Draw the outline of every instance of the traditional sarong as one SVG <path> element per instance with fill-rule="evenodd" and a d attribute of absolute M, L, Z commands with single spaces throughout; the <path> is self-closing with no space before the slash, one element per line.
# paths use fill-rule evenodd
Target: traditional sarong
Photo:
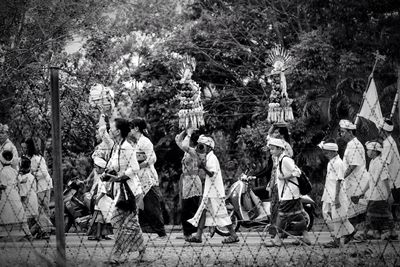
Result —
<path fill-rule="evenodd" d="M 183 232 L 185 236 L 189 235 L 196 232 L 197 231 L 197 227 L 195 227 L 187 221 L 190 219 L 195 215 L 199 205 L 200 201 L 200 196 L 195 196 L 186 199 L 182 199 L 182 210 L 181 217 Z"/>
<path fill-rule="evenodd" d="M 128 211 L 124 211 L 117 208 L 113 211 L 113 215 L 111 220 L 114 230 L 115 243 L 112 251 L 115 257 L 119 258 L 125 254 L 135 251 L 141 251 L 145 249 L 145 247 L 141 229 L 138 220 L 137 214 Z"/>
<path fill-rule="evenodd" d="M 279 197 L 277 184 L 274 181 L 271 190 L 271 199 L 270 214 L 271 212 L 270 219 L 270 224 L 274 226 L 276 226 L 277 219 L 278 215 L 279 203 Z M 275 235 L 276 233 L 276 229 L 275 227 L 271 227 L 269 228 L 269 232 L 271 235 Z"/>
<path fill-rule="evenodd" d="M 158 186 L 152 186 L 143 199 L 144 206 L 144 210 L 139 210 L 139 217 L 140 225 L 143 231 L 147 233 L 157 233 L 161 237 L 166 235 L 164 224 L 164 222 L 161 205 L 161 194 L 160 190 Z"/>
<path fill-rule="evenodd" d="M 284 200 L 279 202 L 278 215 L 276 224 L 279 231 L 283 230 L 288 231 L 295 235 L 302 235 L 303 231 L 306 230 L 306 222 L 304 216 L 304 210 L 301 203 L 300 199 L 294 199 L 292 200 Z"/>
<path fill-rule="evenodd" d="M 334 204 L 323 202 L 322 211 L 322 213 L 323 217 L 331 231 L 333 235 L 337 238 L 339 238 L 349 234 L 353 233 L 354 229 L 353 225 L 350 222 L 347 217 L 347 208 L 346 203 L 341 203 L 341 207 L 338 209 L 336 209 Z M 329 210 L 331 212 L 331 215 L 328 214 Z M 329 208 L 330 204 L 331 205 L 330 210 Z"/>
<path fill-rule="evenodd" d="M 193 218 L 187 221 L 196 227 L 197 227 L 204 210 L 206 214 L 205 226 L 219 226 L 223 227 L 224 226 L 231 225 L 232 223 L 226 207 L 224 198 L 211 198 L 203 197 L 203 198 L 197 211 Z"/>
<path fill-rule="evenodd" d="M 366 219 L 367 228 L 368 227 L 373 230 L 390 230 L 394 228 L 394 222 L 390 208 L 388 202 L 384 200 L 380 200 L 382 201 L 370 201 L 368 202 Z"/>

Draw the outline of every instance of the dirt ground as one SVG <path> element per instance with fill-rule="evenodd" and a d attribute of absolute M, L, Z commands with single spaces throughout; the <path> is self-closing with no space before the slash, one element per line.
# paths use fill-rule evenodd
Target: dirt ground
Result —
<path fill-rule="evenodd" d="M 324 249 L 319 243 L 309 247 L 303 246 L 287 245 L 283 247 L 265 247 L 262 243 L 258 246 L 249 246 L 245 242 L 228 246 L 211 247 L 207 245 L 172 247 L 174 246 L 156 247 L 147 247 L 148 258 L 153 261 L 140 263 L 134 258 L 138 255 L 134 252 L 123 266 L 232 266 L 376 266 L 400 266 L 400 242 L 371 241 L 364 243 L 352 243 L 340 249 Z M 28 244 L 17 247 L 0 247 L 0 266 L 4 267 L 27 266 L 55 266 L 55 250 L 54 246 L 35 248 Z M 67 247 L 66 252 L 67 261 L 66 266 L 107 266 L 104 262 L 110 253 L 111 247 L 105 247 L 100 244 L 88 247 L 83 243 L 79 246 Z"/>

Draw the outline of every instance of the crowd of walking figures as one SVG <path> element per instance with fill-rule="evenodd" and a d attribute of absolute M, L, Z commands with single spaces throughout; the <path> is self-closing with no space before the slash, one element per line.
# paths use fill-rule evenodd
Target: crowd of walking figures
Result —
<path fill-rule="evenodd" d="M 120 118 L 109 120 L 102 114 L 98 126 L 97 135 L 98 143 L 92 155 L 94 166 L 91 191 L 93 203 L 93 212 L 88 231 L 88 239 L 95 240 L 109 239 L 111 232 L 115 241 L 109 261 L 115 264 L 122 263 L 130 252 L 139 251 L 139 260 L 146 260 L 146 248 L 143 238 L 142 230 L 149 228 L 158 235 L 157 239 L 165 239 L 166 235 L 160 202 L 161 198 L 158 175 L 154 166 L 157 159 L 143 119 L 137 118 L 130 121 Z M 351 241 L 360 241 L 372 238 L 395 240 L 398 236 L 394 229 L 394 221 L 389 208 L 390 201 L 399 201 L 396 193 L 400 187 L 400 158 L 397 146 L 392 136 L 393 123 L 387 119 L 382 122 L 381 133 L 383 142 L 371 141 L 363 145 L 355 136 L 356 125 L 347 120 L 341 120 L 339 136 L 348 143 L 343 156 L 338 155 L 338 146 L 334 139 L 325 140 L 319 146 L 329 161 L 326 172 L 325 186 L 322 197 L 322 216 L 330 228 L 333 241 L 323 245 L 329 248 L 344 246 Z M 0 240 L 35 239 L 48 239 L 53 226 L 49 218 L 49 202 L 52 183 L 44 156 L 40 155 L 32 139 L 23 140 L 20 154 L 9 138 L 7 125 L 0 124 L 0 215 Z M 199 135 L 197 130 L 189 128 L 175 136 L 176 143 L 184 152 L 180 185 L 180 193 L 182 201 L 182 225 L 186 242 L 202 243 L 204 227 L 226 227 L 230 234 L 222 242 L 226 245 L 240 241 L 233 226 L 225 204 L 225 193 L 220 164 L 214 152 L 215 142 L 209 135 Z M 292 158 L 293 151 L 287 139 L 288 131 L 284 125 L 273 125 L 266 139 L 273 164 L 269 184 L 263 189 L 271 198 L 270 210 L 266 212 L 257 196 L 253 194 L 251 200 L 257 209 L 256 219 L 269 214 L 271 238 L 266 246 L 282 246 L 282 240 L 288 232 L 298 236 L 299 243 L 311 244 L 301 199 L 307 180 Z M 367 171 L 365 154 L 372 159 Z M 204 185 L 198 175 L 205 172 Z"/>

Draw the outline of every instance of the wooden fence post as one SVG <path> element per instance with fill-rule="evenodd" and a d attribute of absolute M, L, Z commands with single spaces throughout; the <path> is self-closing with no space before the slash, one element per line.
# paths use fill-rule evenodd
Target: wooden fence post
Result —
<path fill-rule="evenodd" d="M 61 136 L 60 113 L 59 84 L 59 72 L 57 68 L 52 67 L 50 70 L 51 96 L 52 131 L 52 135 L 53 171 L 55 206 L 55 219 L 57 251 L 57 266 L 66 266 L 65 243 L 64 218 L 63 188 L 63 181 L 61 165 L 62 157 Z"/>

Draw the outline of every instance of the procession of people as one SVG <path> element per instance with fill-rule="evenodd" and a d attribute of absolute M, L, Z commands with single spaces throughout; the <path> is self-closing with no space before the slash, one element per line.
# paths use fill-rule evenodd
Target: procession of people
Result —
<path fill-rule="evenodd" d="M 94 165 L 93 184 L 90 191 L 94 200 L 93 213 L 88 232 L 89 240 L 108 240 L 114 234 L 114 245 L 109 262 L 114 265 L 124 262 L 131 252 L 139 251 L 139 260 L 146 260 L 146 247 L 142 232 L 156 233 L 158 237 L 151 240 L 162 240 L 167 238 L 161 207 L 162 199 L 157 171 L 154 166 L 157 159 L 144 119 L 136 118 L 130 121 L 120 118 L 107 119 L 103 114 L 98 125 L 97 139 L 99 143 L 92 155 Z M 392 197 L 392 188 L 399 188 L 399 152 L 391 133 L 394 127 L 390 119 L 382 122 L 381 133 L 383 142 L 375 140 L 362 144 L 355 135 L 356 125 L 348 120 L 340 120 L 339 125 L 339 138 L 346 142 L 343 158 L 338 154 L 339 148 L 335 139 L 327 139 L 319 145 L 328 161 L 321 209 L 323 217 L 334 239 L 323 247 L 338 248 L 354 240 L 360 242 L 370 238 L 392 240 L 398 239 L 389 205 Z M 12 239 L 49 239 L 52 226 L 49 217 L 49 203 L 52 181 L 44 159 L 37 150 L 32 139 L 22 141 L 22 155 L 19 159 L 17 150 L 8 137 L 8 126 L 0 124 L 0 164 L 0 189 L 1 203 L 0 240 Z M 185 241 L 189 243 L 202 243 L 204 227 L 227 227 L 230 235 L 221 242 L 225 244 L 240 242 L 225 204 L 225 190 L 220 163 L 214 151 L 217 144 L 210 135 L 200 134 L 191 126 L 176 135 L 175 142 L 183 152 L 180 191 L 182 206 L 182 228 Z M 266 246 L 282 246 L 288 224 L 296 222 L 296 231 L 302 243 L 311 245 L 311 240 L 305 223 L 304 212 L 300 199 L 299 179 L 301 171 L 294 161 L 286 126 L 274 125 L 266 139 L 273 166 L 269 174 L 269 183 L 265 188 L 273 199 L 270 212 L 271 240 Z M 372 159 L 367 169 L 366 155 Z M 200 177 L 201 173 L 205 174 L 205 181 L 203 185 Z"/>

